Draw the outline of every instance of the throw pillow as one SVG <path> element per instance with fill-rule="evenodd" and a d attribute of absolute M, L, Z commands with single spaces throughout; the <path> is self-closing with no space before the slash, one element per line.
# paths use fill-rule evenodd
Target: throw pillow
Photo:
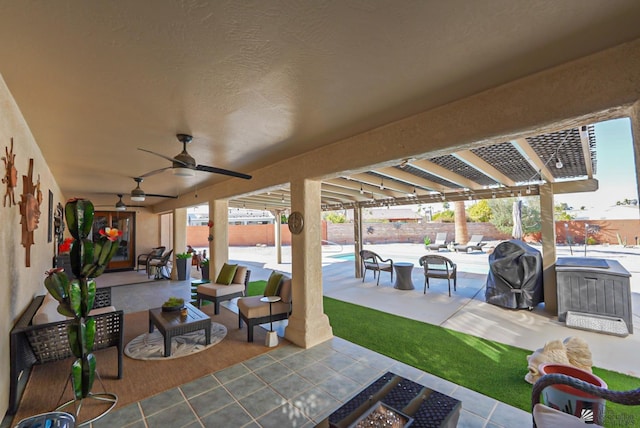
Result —
<path fill-rule="evenodd" d="M 235 275 L 238 265 L 236 264 L 233 265 L 225 263 L 222 268 L 216 280 L 216 284 L 230 285 Z"/>
<path fill-rule="evenodd" d="M 270 276 L 265 287 L 264 296 L 274 296 L 278 295 L 279 288 L 282 280 L 283 275 L 274 271 L 273 271 Z"/>

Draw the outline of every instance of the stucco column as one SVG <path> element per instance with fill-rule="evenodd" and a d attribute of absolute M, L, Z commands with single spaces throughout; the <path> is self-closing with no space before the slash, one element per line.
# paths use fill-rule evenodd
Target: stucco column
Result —
<path fill-rule="evenodd" d="M 274 240 L 276 252 L 276 262 L 281 265 L 282 262 L 282 245 L 281 230 L 281 226 L 282 222 L 281 221 L 282 211 L 275 211 L 275 217 L 276 217 L 274 225 Z"/>
<path fill-rule="evenodd" d="M 354 251 L 355 255 L 354 259 L 355 263 L 355 278 L 362 278 L 362 265 L 360 256 L 360 252 L 363 248 L 362 241 L 362 209 L 359 205 L 353 208 L 354 216 L 353 215 L 354 221 Z"/>
<path fill-rule="evenodd" d="M 543 270 L 543 283 L 545 310 L 550 313 L 557 315 L 557 288 L 555 268 L 556 258 L 556 254 L 555 241 L 556 243 L 554 216 L 554 198 L 552 184 L 545 184 L 540 186 L 540 202 L 541 222 L 542 248 Z"/>
<path fill-rule="evenodd" d="M 632 136 L 632 143 L 635 163 L 636 179 L 637 191 L 637 195 L 640 196 L 640 102 L 636 102 L 631 112 L 630 117 Z M 640 209 L 640 204 L 638 204 L 638 208 Z"/>
<path fill-rule="evenodd" d="M 177 280 L 177 267 L 176 256 L 177 254 L 186 252 L 187 240 L 186 232 L 187 224 L 187 209 L 185 208 L 174 209 L 173 216 L 173 250 L 172 259 L 173 267 L 171 274 L 171 280 Z"/>
<path fill-rule="evenodd" d="M 214 223 L 211 229 L 214 239 L 209 242 L 210 264 L 209 262 L 210 276 L 213 281 L 222 267 L 228 260 L 228 200 L 209 200 L 209 217 Z"/>
<path fill-rule="evenodd" d="M 322 237 L 320 195 L 321 187 L 321 181 L 305 180 L 291 182 L 291 190 L 292 212 L 299 211 L 303 217 L 303 228 L 301 233 L 292 235 L 292 313 L 285 331 L 285 337 L 295 344 L 304 348 L 308 348 L 330 339 L 333 335 L 329 321 L 323 310 L 322 275 L 322 249 L 321 243 Z"/>

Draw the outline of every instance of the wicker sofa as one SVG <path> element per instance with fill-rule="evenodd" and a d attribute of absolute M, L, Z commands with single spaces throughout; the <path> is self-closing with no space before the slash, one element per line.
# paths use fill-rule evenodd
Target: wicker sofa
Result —
<path fill-rule="evenodd" d="M 240 298 L 237 303 L 239 319 L 239 328 L 242 328 L 243 321 L 248 325 L 247 338 L 248 342 L 253 342 L 253 330 L 254 326 L 268 323 L 271 321 L 277 321 L 286 319 L 290 316 L 292 309 L 292 287 L 291 278 L 283 275 L 277 294 L 282 300 L 272 304 L 270 309 L 270 303 L 260 301 L 263 296 L 253 296 Z"/>
<path fill-rule="evenodd" d="M 71 320 L 59 320 L 47 323 L 46 311 L 39 310 L 43 304 L 50 305 L 52 299 L 57 308 L 57 302 L 46 295 L 40 295 L 35 297 L 14 326 L 10 334 L 10 392 L 8 414 L 15 414 L 21 397 L 21 391 L 26 383 L 31 367 L 35 364 L 41 364 L 65 359 L 72 356 L 67 335 L 67 326 Z M 118 378 L 122 379 L 123 365 L 124 335 L 124 312 L 111 307 L 111 288 L 106 287 L 96 289 L 96 296 L 92 313 L 96 323 L 96 332 L 94 346 L 94 351 L 114 346 L 118 349 Z M 34 318 L 39 319 L 40 323 L 34 323 Z"/>

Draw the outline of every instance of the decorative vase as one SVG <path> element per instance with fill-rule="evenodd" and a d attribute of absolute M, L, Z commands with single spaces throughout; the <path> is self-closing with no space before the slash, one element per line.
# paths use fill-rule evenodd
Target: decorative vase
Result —
<path fill-rule="evenodd" d="M 573 415 L 588 423 L 604 419 L 605 405 L 606 400 L 576 389 L 567 385 L 554 385 L 545 388 L 542 393 L 542 402 L 546 405 L 553 408 Z M 607 384 L 600 378 L 591 373 L 572 366 L 560 364 L 546 363 L 539 366 L 539 371 L 541 375 L 556 373 L 562 374 L 576 378 L 602 388 L 607 388 Z"/>

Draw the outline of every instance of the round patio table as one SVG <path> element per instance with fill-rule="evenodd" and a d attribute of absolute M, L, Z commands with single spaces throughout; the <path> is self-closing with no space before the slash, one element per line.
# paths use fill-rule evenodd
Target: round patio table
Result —
<path fill-rule="evenodd" d="M 414 265 L 413 263 L 403 262 L 394 263 L 394 267 L 396 274 L 396 281 L 393 288 L 404 290 L 412 290 L 415 288 L 412 279 L 412 273 Z"/>

